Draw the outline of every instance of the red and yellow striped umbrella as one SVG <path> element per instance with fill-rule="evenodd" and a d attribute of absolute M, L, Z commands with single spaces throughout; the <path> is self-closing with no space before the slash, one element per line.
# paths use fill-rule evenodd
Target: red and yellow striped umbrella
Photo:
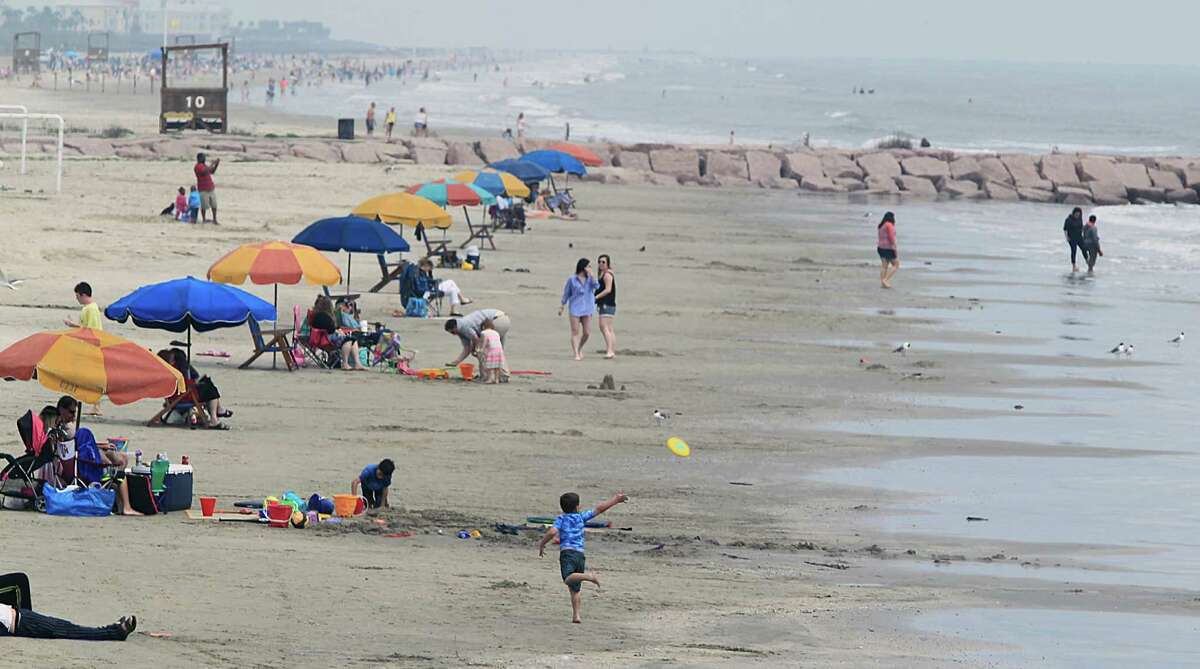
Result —
<path fill-rule="evenodd" d="M 185 391 L 185 384 L 180 372 L 150 351 L 130 341 L 103 331 L 80 328 L 68 330 L 39 333 L 18 341 L 0 352 L 0 377 L 27 380 L 36 377 L 43 386 L 52 391 L 70 395 L 83 402 L 96 403 L 105 395 L 116 405 L 128 404 L 143 399 L 168 397 Z"/>
<path fill-rule="evenodd" d="M 308 284 L 329 286 L 340 283 L 342 276 L 338 267 L 314 247 L 283 241 L 266 242 L 246 244 L 235 249 L 214 263 L 210 268 L 207 276 L 212 281 L 229 284 L 242 284 L 248 279 L 255 284 L 281 284 L 293 285 L 305 280 Z"/>

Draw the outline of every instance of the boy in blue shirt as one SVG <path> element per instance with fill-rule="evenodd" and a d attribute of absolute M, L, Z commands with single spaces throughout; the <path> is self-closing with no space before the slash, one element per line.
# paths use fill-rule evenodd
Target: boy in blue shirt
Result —
<path fill-rule="evenodd" d="M 389 491 L 391 480 L 395 467 L 392 459 L 384 459 L 380 463 L 367 465 L 352 483 L 351 490 L 352 495 L 359 495 L 360 486 L 368 508 L 373 509 L 384 507 L 390 507 L 389 500 Z"/>
<path fill-rule="evenodd" d="M 195 186 L 192 186 L 188 196 L 188 208 L 187 221 L 191 223 L 196 223 L 199 218 L 201 203 L 201 197 Z"/>
<path fill-rule="evenodd" d="M 538 546 L 539 557 L 543 557 L 546 544 L 558 535 L 560 546 L 560 569 L 562 578 L 569 591 L 573 614 L 572 623 L 581 623 L 581 582 L 586 581 L 592 582 L 599 588 L 600 582 L 595 573 L 585 571 L 584 540 L 584 529 L 587 522 L 618 504 L 627 501 L 628 497 L 620 492 L 590 510 L 580 513 L 579 508 L 580 499 L 578 493 L 570 492 L 560 496 L 560 506 L 564 513 L 556 518 L 553 527 L 549 528 L 541 539 Z"/>

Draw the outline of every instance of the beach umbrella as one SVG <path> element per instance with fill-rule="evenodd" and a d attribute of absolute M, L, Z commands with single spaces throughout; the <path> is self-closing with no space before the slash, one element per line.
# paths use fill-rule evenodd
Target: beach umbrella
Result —
<path fill-rule="evenodd" d="M 292 243 L 305 245 L 324 251 L 335 252 L 383 254 L 395 252 L 405 252 L 410 250 L 409 244 L 390 227 L 371 218 L 356 216 L 342 217 L 321 219 L 311 224 L 293 238 Z M 350 275 L 352 255 L 348 259 L 346 278 L 347 294 L 350 289 Z"/>
<path fill-rule="evenodd" d="M 83 328 L 39 333 L 20 340 L 0 352 L 0 377 L 28 380 L 35 378 L 48 390 L 69 395 L 83 402 L 95 404 L 105 395 L 116 405 L 128 404 L 143 399 L 168 397 L 186 391 L 186 386 L 180 372 L 146 348 L 111 333 Z"/>
<path fill-rule="evenodd" d="M 602 159 L 590 149 L 581 145 L 567 142 L 560 142 L 547 147 L 548 149 L 565 153 L 576 159 L 585 166 L 592 167 L 604 166 L 604 160 Z"/>
<path fill-rule="evenodd" d="M 454 180 L 440 179 L 407 187 L 406 192 L 427 199 L 440 206 L 465 206 L 487 205 L 495 203 L 495 196 L 486 190 L 472 184 L 458 182 Z"/>
<path fill-rule="evenodd" d="M 511 174 L 526 184 L 533 184 L 549 178 L 551 172 L 537 164 L 519 159 L 506 159 L 489 164 L 488 167 Z"/>
<path fill-rule="evenodd" d="M 483 205 L 490 205 L 495 203 L 495 196 L 483 189 L 473 185 L 461 183 L 453 180 L 439 179 L 427 183 L 414 185 L 406 189 L 407 192 L 427 199 L 441 206 L 462 206 L 465 217 L 470 225 L 469 213 L 466 206 Z"/>
<path fill-rule="evenodd" d="M 131 318 L 137 327 L 187 333 L 187 347 L 190 362 L 191 333 L 193 329 L 202 332 L 241 325 L 251 318 L 261 321 L 276 321 L 276 311 L 273 305 L 241 289 L 189 276 L 141 287 L 108 306 L 104 311 L 107 318 L 123 323 Z"/>
<path fill-rule="evenodd" d="M 405 192 L 396 192 L 373 197 L 358 204 L 352 211 L 352 215 L 375 219 L 388 224 L 415 227 L 419 224 L 423 224 L 425 228 L 435 227 L 445 229 L 452 225 L 452 218 L 435 203 L 425 198 Z"/>
<path fill-rule="evenodd" d="M 587 172 L 582 162 L 573 156 L 560 150 L 552 150 L 548 149 L 530 152 L 523 155 L 521 160 L 539 165 L 550 173 L 565 173 L 569 175 L 585 176 Z"/>
<path fill-rule="evenodd" d="M 313 247 L 284 241 L 271 241 L 242 245 L 221 258 L 210 267 L 207 276 L 209 280 L 226 284 L 242 284 L 248 279 L 257 285 L 274 284 L 274 306 L 278 312 L 278 287 L 280 283 L 294 285 L 304 281 L 311 285 L 331 286 L 341 282 L 341 273 L 338 267 Z M 277 363 L 273 353 L 273 369 Z"/>
<path fill-rule="evenodd" d="M 530 189 L 518 178 L 512 174 L 491 169 L 476 170 L 467 170 L 453 175 L 452 179 L 464 183 L 469 183 L 479 187 L 497 196 L 504 195 L 517 198 L 527 198 L 530 194 Z"/>

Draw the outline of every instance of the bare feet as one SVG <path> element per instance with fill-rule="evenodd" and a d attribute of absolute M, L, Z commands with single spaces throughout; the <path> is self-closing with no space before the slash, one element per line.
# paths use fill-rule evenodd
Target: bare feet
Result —
<path fill-rule="evenodd" d="M 121 515 L 128 516 L 143 516 L 144 514 L 133 509 L 129 508 L 124 508 Z"/>
<path fill-rule="evenodd" d="M 887 281 L 883 281 L 882 283 L 881 281 L 881 288 L 885 289 L 889 289 L 891 288 L 891 284 Z"/>
<path fill-rule="evenodd" d="M 605 358 L 607 359 L 611 359 L 615 358 L 615 353 L 611 351 L 607 352 L 606 351 Z"/>
<path fill-rule="evenodd" d="M 576 361 L 582 361 L 583 357 L 582 354 L 577 353 L 574 357 L 575 362 Z"/>
<path fill-rule="evenodd" d="M 581 624 L 582 622 L 581 618 L 577 617 L 572 618 L 572 623 L 577 624 Z"/>

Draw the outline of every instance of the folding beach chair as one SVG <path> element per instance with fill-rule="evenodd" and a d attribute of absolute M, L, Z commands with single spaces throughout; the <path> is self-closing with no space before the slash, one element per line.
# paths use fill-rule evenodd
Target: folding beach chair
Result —
<path fill-rule="evenodd" d="M 297 365 L 292 353 L 292 348 L 287 335 L 293 331 L 289 329 L 278 329 L 262 331 L 256 319 L 252 317 L 247 320 L 254 345 L 254 354 L 240 365 L 238 369 L 245 369 L 265 353 L 282 354 L 288 371 L 294 371 Z M 265 339 L 269 337 L 269 342 Z"/>
<path fill-rule="evenodd" d="M 438 258 L 440 267 L 459 267 L 461 263 L 456 252 L 448 247 L 453 242 L 448 238 L 446 230 L 442 228 L 442 238 L 438 240 L 431 240 L 428 231 L 422 223 L 418 223 L 416 229 L 416 236 L 424 241 L 427 251 L 426 255 L 430 258 Z"/>
<path fill-rule="evenodd" d="M 340 353 L 328 338 L 328 334 L 321 330 L 313 330 L 310 325 L 312 313 L 310 309 L 302 320 L 300 314 L 300 306 L 296 305 L 294 309 L 294 318 L 295 330 L 294 341 L 304 351 L 307 358 L 312 360 L 323 369 L 332 369 L 340 359 Z"/>
<path fill-rule="evenodd" d="M 176 411 L 181 412 L 185 418 L 183 425 L 193 426 L 200 425 L 207 425 L 211 422 L 206 410 L 199 398 L 199 393 L 195 382 L 187 378 L 185 391 L 169 398 L 164 402 L 164 407 L 147 422 L 147 426 L 152 427 L 169 425 L 168 418 Z"/>
<path fill-rule="evenodd" d="M 473 224 L 468 214 L 466 221 L 471 235 L 458 247 L 461 249 L 466 247 L 474 240 L 478 240 L 482 243 L 486 243 L 490 246 L 492 250 L 496 250 L 493 233 L 486 221 L 482 221 L 477 225 Z"/>
<path fill-rule="evenodd" d="M 408 263 L 402 259 L 394 263 L 388 263 L 384 254 L 378 254 L 377 258 L 381 274 L 381 279 L 368 290 L 372 293 L 377 293 L 393 281 L 400 282 L 401 278 Z"/>

